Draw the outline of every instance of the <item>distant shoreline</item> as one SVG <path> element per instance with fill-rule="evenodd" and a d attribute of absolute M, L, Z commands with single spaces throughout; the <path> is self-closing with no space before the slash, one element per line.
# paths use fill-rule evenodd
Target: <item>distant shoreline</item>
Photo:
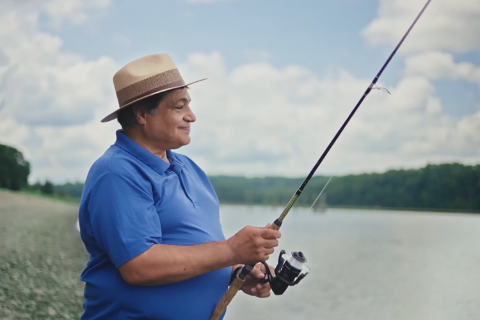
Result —
<path fill-rule="evenodd" d="M 428 208 L 391 207 L 371 206 L 357 206 L 327 205 L 327 208 L 338 209 L 370 210 L 383 211 L 401 211 L 418 212 L 447 213 L 474 214 L 480 214 L 480 211 L 456 209 Z M 74 205 L 80 205 L 80 198 L 66 197 L 62 197 L 55 195 L 50 196 L 42 194 L 25 191 L 15 191 L 7 190 L 10 192 L 27 195 L 49 200 L 62 202 Z M 251 206 L 271 206 L 284 208 L 286 204 L 251 203 L 229 202 L 221 201 L 219 205 L 228 205 Z M 308 208 L 308 205 L 301 203 L 297 203 L 294 207 Z M 5 189 L 0 189 L 3 190 L 8 191 Z"/>
<path fill-rule="evenodd" d="M 408 208 L 390 207 L 368 206 L 339 206 L 327 205 L 327 209 L 341 209 L 364 210 L 389 211 L 404 211 L 415 212 L 448 213 L 471 214 L 480 214 L 480 211 L 458 210 L 431 208 Z M 252 203 L 241 203 L 221 202 L 220 205 L 228 205 L 251 206 L 264 206 L 279 207 L 284 208 L 286 204 L 285 205 L 279 204 Z M 297 207 L 305 208 L 309 208 L 310 206 L 303 204 L 295 204 L 293 208 Z"/>

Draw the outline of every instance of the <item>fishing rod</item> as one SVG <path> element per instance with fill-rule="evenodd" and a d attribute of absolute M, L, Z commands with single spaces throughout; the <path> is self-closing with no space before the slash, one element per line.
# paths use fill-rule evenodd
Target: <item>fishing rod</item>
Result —
<path fill-rule="evenodd" d="M 285 218 L 296 201 L 316 171 L 347 125 L 357 110 L 371 90 L 381 88 L 374 88 L 379 78 L 394 56 L 431 1 L 432 0 L 428 0 L 416 18 L 388 58 L 380 70 L 370 84 L 347 118 L 325 150 L 312 169 L 301 185 L 289 201 L 281 214 L 273 223 L 270 228 L 275 230 L 279 230 Z M 237 272 L 234 279 L 226 292 L 219 302 L 211 315 L 210 320 L 218 320 L 226 308 L 244 283 L 246 277 L 254 267 L 254 265 L 244 265 L 240 272 Z M 296 252 L 285 262 L 280 253 L 279 264 L 284 262 L 284 266 L 277 267 L 278 271 L 289 269 L 283 267 L 290 267 L 294 264 L 298 264 L 296 271 L 301 268 L 306 260 L 302 253 Z M 287 285 L 293 285 L 296 281 L 288 281 Z M 293 256 L 296 253 L 297 257 Z M 287 265 L 288 261 L 291 264 Z"/>

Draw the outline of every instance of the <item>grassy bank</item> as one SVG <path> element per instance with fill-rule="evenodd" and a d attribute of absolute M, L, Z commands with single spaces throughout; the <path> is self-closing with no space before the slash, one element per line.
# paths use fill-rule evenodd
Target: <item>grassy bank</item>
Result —
<path fill-rule="evenodd" d="M 88 258 L 78 233 L 74 228 L 77 214 L 77 206 L 57 201 L 53 201 L 32 196 L 4 191 L 0 191 L 0 319 L 78 319 L 83 309 L 83 284 L 79 278 Z"/>
<path fill-rule="evenodd" d="M 80 204 L 80 197 L 76 198 L 77 197 L 72 197 L 68 195 L 63 195 L 61 196 L 57 194 L 53 194 L 49 195 L 41 193 L 39 190 L 26 189 L 22 189 L 19 193 L 24 195 L 31 196 L 35 196 L 35 197 L 43 199 L 50 200 L 78 205 Z M 5 189 L 0 189 L 0 193 L 2 191 L 10 191 Z"/>

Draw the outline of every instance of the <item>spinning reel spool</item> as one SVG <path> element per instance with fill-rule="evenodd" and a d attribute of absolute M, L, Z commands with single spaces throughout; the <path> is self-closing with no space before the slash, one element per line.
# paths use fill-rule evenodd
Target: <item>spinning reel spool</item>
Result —
<path fill-rule="evenodd" d="M 269 282 L 272 290 L 275 295 L 282 295 L 289 286 L 293 286 L 299 283 L 312 270 L 306 265 L 307 259 L 301 251 L 291 253 L 291 255 L 287 254 L 285 250 L 281 250 L 278 260 L 278 263 L 275 269 L 275 276 L 272 275 L 268 265 L 264 262 L 263 263 L 266 269 L 266 274 L 267 278 L 263 279 L 261 283 Z"/>

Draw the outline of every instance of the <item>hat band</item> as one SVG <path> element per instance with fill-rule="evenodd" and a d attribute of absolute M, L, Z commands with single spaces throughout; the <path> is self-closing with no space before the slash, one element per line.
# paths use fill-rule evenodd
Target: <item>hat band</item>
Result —
<path fill-rule="evenodd" d="M 161 86 L 146 92 L 138 96 L 132 98 L 126 101 L 122 104 L 120 104 L 120 108 L 130 103 L 148 96 L 153 94 L 157 92 L 162 92 L 172 88 L 179 87 L 185 85 L 185 82 L 182 80 L 163 86 Z"/>
<path fill-rule="evenodd" d="M 179 69 L 172 69 L 153 76 L 135 83 L 120 90 L 116 93 L 120 108 L 130 103 L 150 95 L 154 94 L 155 92 L 159 92 L 184 85 L 186 85 L 182 78 L 178 70 Z"/>

